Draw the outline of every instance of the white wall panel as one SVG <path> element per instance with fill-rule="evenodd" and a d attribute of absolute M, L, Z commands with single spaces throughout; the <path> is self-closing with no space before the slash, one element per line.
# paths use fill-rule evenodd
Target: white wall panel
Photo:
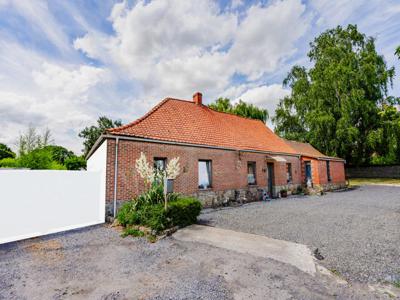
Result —
<path fill-rule="evenodd" d="M 103 171 L 69 171 L 47 170 L 0 170 L 0 244 L 41 235 L 103 223 L 105 219 L 105 175 Z"/>

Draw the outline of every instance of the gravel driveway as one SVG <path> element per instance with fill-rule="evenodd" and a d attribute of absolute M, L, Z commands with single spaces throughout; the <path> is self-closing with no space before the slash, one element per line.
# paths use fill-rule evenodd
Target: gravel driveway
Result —
<path fill-rule="evenodd" d="M 400 187 L 376 186 L 364 186 L 350 191 L 329 193 L 323 196 L 301 197 L 275 200 L 267 203 L 253 203 L 237 208 L 229 208 L 218 210 L 207 210 L 201 216 L 201 222 L 216 226 L 233 230 L 265 235 L 269 237 L 306 244 L 313 250 L 317 248 L 325 258 L 321 263 L 351 281 L 368 282 L 388 281 L 392 282 L 400 280 Z"/>
<path fill-rule="evenodd" d="M 389 299 L 388 293 L 372 291 L 364 285 L 340 285 L 335 278 L 318 274 L 314 276 L 304 273 L 296 268 L 283 263 L 193 242 L 182 242 L 170 237 L 152 244 L 141 238 L 121 238 L 115 229 L 101 226 L 13 243 L 0 245 L 0 299 L 179 299 L 334 299 Z"/>

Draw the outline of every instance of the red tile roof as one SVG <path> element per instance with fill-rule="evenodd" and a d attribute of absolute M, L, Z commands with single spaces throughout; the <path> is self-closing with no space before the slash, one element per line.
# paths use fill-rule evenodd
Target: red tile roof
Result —
<path fill-rule="evenodd" d="M 191 101 L 168 98 L 161 102 L 145 115 L 132 123 L 116 128 L 108 130 L 108 133 L 129 136 L 184 143 L 221 147 L 239 150 L 253 150 L 270 152 L 296 154 L 296 152 L 282 139 L 275 134 L 260 120 L 255 120 L 213 110 L 204 105 L 198 105 Z"/>
<path fill-rule="evenodd" d="M 296 153 L 300 154 L 303 156 L 319 158 L 334 158 L 325 155 L 320 152 L 316 149 L 310 144 L 296 141 L 288 140 L 284 139 L 284 140 L 287 144 L 289 146 L 296 151 Z"/>

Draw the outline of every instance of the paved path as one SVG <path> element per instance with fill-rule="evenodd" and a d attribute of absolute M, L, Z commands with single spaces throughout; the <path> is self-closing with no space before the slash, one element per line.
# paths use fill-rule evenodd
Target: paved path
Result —
<path fill-rule="evenodd" d="M 328 193 L 323 196 L 300 196 L 296 198 L 278 199 L 267 203 L 256 202 L 236 208 L 226 208 L 218 210 L 205 210 L 200 217 L 201 223 L 217 227 L 241 232 L 245 232 L 306 245 L 310 247 L 311 251 L 318 249 L 324 258 L 319 263 L 341 275 L 352 282 L 374 283 L 381 282 L 400 282 L 400 187 L 376 186 L 363 186 L 354 190 L 342 192 Z"/>
<path fill-rule="evenodd" d="M 193 225 L 178 231 L 173 237 L 181 241 L 197 242 L 204 243 L 209 245 L 259 257 L 273 259 L 277 261 L 289 264 L 311 275 L 315 275 L 316 269 L 315 263 L 310 250 L 307 246 L 300 244 L 269 238 L 265 236 L 239 232 L 207 226 Z"/>

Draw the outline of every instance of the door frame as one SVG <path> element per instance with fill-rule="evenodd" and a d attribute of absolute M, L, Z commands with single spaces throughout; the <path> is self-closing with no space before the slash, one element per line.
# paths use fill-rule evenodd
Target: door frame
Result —
<path fill-rule="evenodd" d="M 274 163 L 270 162 L 267 162 L 267 184 L 269 197 L 272 198 L 274 197 L 273 188 L 274 190 Z"/>
<path fill-rule="evenodd" d="M 312 185 L 313 180 L 312 175 L 312 165 L 310 160 L 306 160 L 308 161 L 304 161 L 305 167 L 304 171 L 305 177 L 306 178 L 304 178 L 306 185 L 309 177 L 310 180 Z M 309 175 L 308 177 L 307 171 L 307 167 L 309 167 Z"/>

